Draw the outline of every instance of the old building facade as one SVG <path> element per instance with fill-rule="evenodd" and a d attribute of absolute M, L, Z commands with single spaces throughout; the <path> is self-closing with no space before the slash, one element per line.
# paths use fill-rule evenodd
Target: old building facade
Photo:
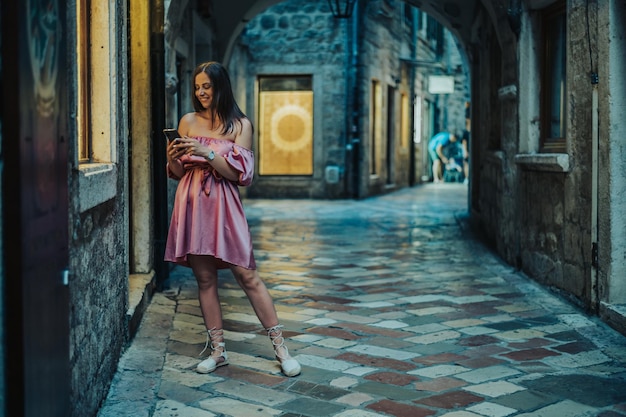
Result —
<path fill-rule="evenodd" d="M 437 21 L 407 3 L 379 1 L 358 5 L 350 19 L 329 19 L 329 8 L 322 2 L 289 1 L 280 3 L 262 12 L 247 24 L 235 45 L 229 65 L 239 79 L 235 84 L 242 93 L 250 115 L 256 119 L 257 131 L 256 153 L 259 163 L 256 182 L 247 191 L 249 196 L 331 198 L 364 197 L 383 193 L 418 183 L 429 176 L 430 165 L 425 147 L 429 138 L 440 130 L 462 131 L 465 123 L 464 105 L 469 101 L 469 76 L 450 33 Z M 451 94 L 431 94 L 428 90 L 429 75 L 448 76 L 458 86 Z M 305 128 L 284 129 L 289 117 Z"/>
<path fill-rule="evenodd" d="M 621 0 L 463 0 L 443 2 L 415 0 L 359 0 L 351 19 L 332 19 L 326 1 L 235 0 L 228 2 L 198 0 L 89 2 L 84 0 L 37 2 L 0 0 L 2 59 L 2 233 L 2 366 L 2 417 L 18 407 L 26 415 L 94 416 L 106 392 L 119 358 L 139 322 L 145 304 L 167 276 L 168 267 L 161 261 L 173 185 L 165 176 L 163 128 L 173 126 L 189 105 L 189 70 L 202 60 L 222 60 L 231 71 L 239 103 L 256 124 L 257 178 L 247 197 L 266 196 L 329 198 L 361 198 L 420 183 L 428 174 L 424 145 L 434 131 L 464 124 L 464 101 L 471 102 L 471 162 L 469 211 L 472 223 L 507 262 L 624 332 L 626 312 L 625 202 L 626 185 L 625 154 L 626 62 L 626 7 Z M 428 75 L 452 74 L 462 88 L 455 97 L 428 92 Z M 449 55 L 439 55 L 425 13 L 438 21 L 455 37 L 441 39 Z M 271 166 L 280 143 L 293 151 L 280 159 L 297 161 Z M 58 365 L 41 372 L 41 359 Z M 276 114 L 291 117 L 292 124 L 283 124 Z M 308 137 L 290 127 L 299 124 Z"/>
<path fill-rule="evenodd" d="M 368 2 L 356 10 L 351 19 L 333 19 L 326 2 L 292 1 L 281 2 L 261 12 L 249 21 L 236 39 L 228 65 L 239 102 L 254 123 L 257 131 L 255 147 L 258 164 L 254 184 L 243 191 L 250 197 L 342 198 L 375 195 L 428 180 L 430 165 L 425 147 L 429 138 L 440 130 L 462 131 L 465 126 L 465 107 L 469 100 L 469 80 L 468 67 L 451 34 L 437 21 L 413 6 L 400 2 Z M 172 84 L 165 116 L 170 125 L 176 125 L 182 111 L 189 111 L 190 71 L 197 62 L 211 60 L 211 26 L 201 22 L 196 23 L 202 29 L 184 30 L 186 22 L 193 21 L 189 9 L 170 8 L 166 28 L 166 67 Z M 456 87 L 450 94 L 429 93 L 429 75 L 446 76 Z M 373 82 L 376 95 L 370 99 L 369 90 Z M 197 45 L 191 49 L 180 45 Z"/>

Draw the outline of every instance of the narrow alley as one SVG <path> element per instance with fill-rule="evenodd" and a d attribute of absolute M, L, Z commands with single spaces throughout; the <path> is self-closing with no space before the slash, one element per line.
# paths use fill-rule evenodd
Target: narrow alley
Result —
<path fill-rule="evenodd" d="M 165 291 L 156 293 L 134 340 L 124 354 L 99 417 L 205 417 L 216 416 L 249 417 L 365 417 L 384 416 L 407 417 L 435 416 L 456 417 L 490 416 L 617 417 L 626 415 L 626 338 L 595 317 L 591 317 L 500 261 L 493 253 L 471 235 L 467 221 L 467 187 L 456 184 L 431 184 L 358 201 L 248 200 L 244 202 L 249 218 L 259 270 L 274 298 L 293 355 L 302 365 L 302 374 L 290 379 L 281 375 L 269 341 L 246 298 L 227 271 L 223 271 L 220 290 L 230 364 L 206 376 L 194 372 L 205 338 L 194 279 L 189 269 L 175 268 Z"/>

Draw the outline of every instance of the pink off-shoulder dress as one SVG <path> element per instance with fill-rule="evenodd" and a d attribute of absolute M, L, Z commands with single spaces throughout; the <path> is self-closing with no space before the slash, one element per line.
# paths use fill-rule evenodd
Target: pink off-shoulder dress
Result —
<path fill-rule="evenodd" d="M 185 172 L 178 184 L 165 251 L 164 260 L 189 267 L 187 255 L 210 255 L 217 259 L 218 269 L 227 268 L 231 265 L 237 265 L 249 269 L 256 269 L 250 233 L 240 196 L 238 186 L 247 186 L 252 182 L 254 170 L 254 156 L 252 151 L 236 144 L 231 140 L 197 137 L 198 141 L 210 145 L 217 155 L 223 156 L 233 169 L 239 172 L 239 179 L 234 182 L 224 178 L 202 157 L 186 155 L 180 158 Z M 168 166 L 168 176 L 175 178 Z"/>

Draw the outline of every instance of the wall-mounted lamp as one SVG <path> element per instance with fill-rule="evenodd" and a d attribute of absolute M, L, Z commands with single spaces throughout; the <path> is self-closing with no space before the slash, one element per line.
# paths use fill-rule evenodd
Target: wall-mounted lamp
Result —
<path fill-rule="evenodd" d="M 355 4 L 357 0 L 327 0 L 332 13 L 335 18 L 349 18 L 352 14 Z"/>

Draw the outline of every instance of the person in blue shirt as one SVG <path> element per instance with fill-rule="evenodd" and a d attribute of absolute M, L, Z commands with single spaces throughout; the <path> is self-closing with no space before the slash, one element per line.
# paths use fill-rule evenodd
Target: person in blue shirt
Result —
<path fill-rule="evenodd" d="M 442 165 L 448 164 L 449 160 L 444 153 L 444 148 L 449 144 L 457 141 L 457 135 L 445 131 L 437 134 L 431 138 L 428 145 L 428 149 L 432 162 L 433 182 L 438 183 L 442 181 Z"/>

